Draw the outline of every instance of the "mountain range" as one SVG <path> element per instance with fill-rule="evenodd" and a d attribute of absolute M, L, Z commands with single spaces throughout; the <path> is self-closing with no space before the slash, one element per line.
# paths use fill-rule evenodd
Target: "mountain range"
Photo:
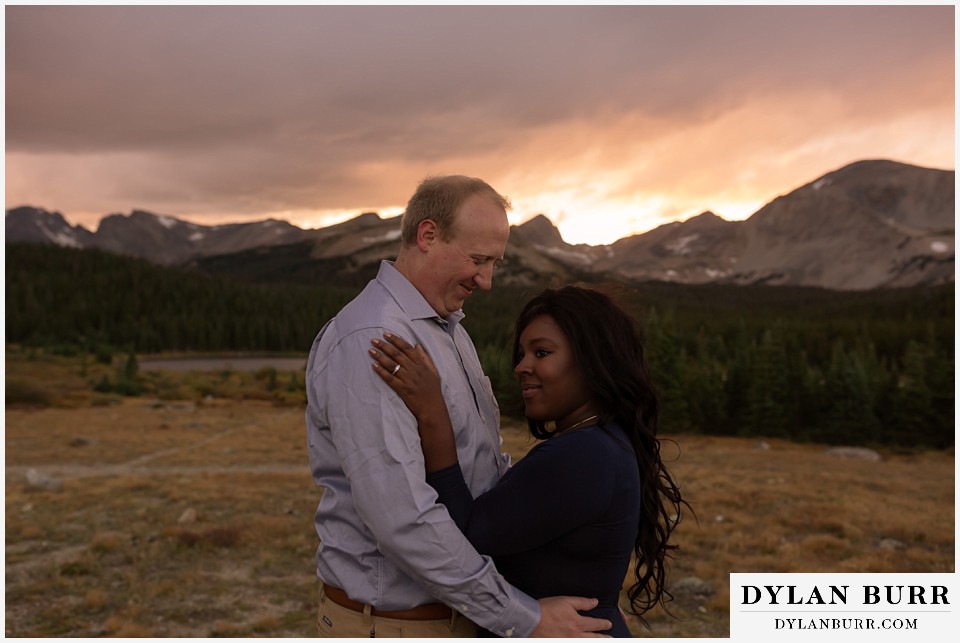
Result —
<path fill-rule="evenodd" d="M 883 160 L 869 160 L 852 163 L 774 199 L 744 221 L 727 221 L 708 211 L 681 222 L 675 222 L 601 246 L 567 243 L 548 217 L 541 215 L 512 228 L 503 268 L 497 273 L 499 283 L 534 284 L 608 280 L 811 286 L 837 290 L 861 290 L 954 282 L 955 173 Z M 6 240 L 98 249 L 142 258 L 163 265 L 187 265 L 199 270 L 257 280 L 363 283 L 382 259 L 397 255 L 400 217 L 384 218 L 369 212 L 342 223 L 319 229 L 302 229 L 287 222 L 270 219 L 256 222 L 206 226 L 138 210 L 128 215 L 112 214 L 103 218 L 95 232 L 68 223 L 60 213 L 23 205 L 6 211 Z"/>

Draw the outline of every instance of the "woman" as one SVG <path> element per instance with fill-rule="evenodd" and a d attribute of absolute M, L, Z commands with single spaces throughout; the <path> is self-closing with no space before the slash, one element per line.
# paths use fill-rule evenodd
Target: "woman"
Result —
<path fill-rule="evenodd" d="M 627 637 L 631 634 L 618 607 L 619 592 L 633 553 L 638 559 L 628 596 L 633 613 L 640 615 L 671 597 L 665 589 L 665 559 L 675 546 L 667 542 L 680 516 L 681 493 L 661 460 L 657 438 L 658 404 L 644 357 L 640 335 L 632 319 L 604 294 L 574 286 L 544 292 L 526 304 L 516 323 L 513 356 L 531 434 L 542 441 L 506 473 L 494 488 L 474 500 L 459 469 L 451 425 L 436 372 L 424 350 L 388 334 L 385 342 L 374 340 L 374 369 L 417 416 L 429 483 L 438 491 L 439 500 L 479 552 L 491 555 L 506 580 L 535 598 L 558 595 L 597 597 L 600 604 L 587 615 L 610 620 L 614 626 L 605 634 Z"/>

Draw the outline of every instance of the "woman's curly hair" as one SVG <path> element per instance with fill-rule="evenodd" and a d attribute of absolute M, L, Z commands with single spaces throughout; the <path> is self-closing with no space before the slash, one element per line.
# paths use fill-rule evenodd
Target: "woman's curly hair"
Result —
<path fill-rule="evenodd" d="M 516 321 L 513 351 L 514 364 L 518 363 L 520 355 L 519 337 L 533 319 L 543 315 L 549 316 L 562 329 L 571 345 L 574 359 L 601 411 L 600 424 L 615 423 L 624 429 L 629 436 L 639 465 L 641 497 L 639 530 L 635 540 L 635 582 L 627 591 L 632 611 L 646 625 L 643 614 L 657 604 L 665 605 L 673 597 L 665 586 L 666 560 L 677 546 L 669 543 L 670 535 L 680 520 L 681 505 L 690 506 L 682 498 L 679 488 L 661 458 L 660 441 L 657 437 L 659 422 L 659 402 L 645 358 L 642 337 L 636 321 L 608 296 L 598 291 L 577 286 L 546 290 L 527 303 Z M 545 423 L 527 419 L 531 432 L 537 439 L 547 439 L 555 433 Z"/>

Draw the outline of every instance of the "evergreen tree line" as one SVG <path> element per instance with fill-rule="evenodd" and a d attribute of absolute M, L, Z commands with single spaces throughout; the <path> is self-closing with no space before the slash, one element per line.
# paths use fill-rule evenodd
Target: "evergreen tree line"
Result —
<path fill-rule="evenodd" d="M 322 323 L 332 317 L 358 291 L 333 285 L 261 284 L 240 282 L 227 278 L 206 276 L 187 269 L 160 267 L 140 259 L 119 256 L 95 250 L 84 250 L 27 244 L 6 244 L 6 330 L 8 342 L 95 352 L 107 350 L 146 352 L 173 351 L 228 351 L 307 352 Z"/>
<path fill-rule="evenodd" d="M 941 448 L 954 445 L 954 286 L 867 292 L 840 292 L 801 288 L 642 284 L 632 288 L 616 286 L 611 294 L 639 321 L 644 336 L 647 357 L 661 400 L 661 431 L 666 432 L 777 438 L 835 444 L 923 446 Z M 488 324 L 477 341 L 483 365 L 495 386 L 503 414 L 520 416 L 521 401 L 511 365 L 512 324 L 500 323 L 501 336 L 494 337 Z M 512 319 L 533 291 L 499 297 L 505 319 Z M 472 300 L 465 323 L 477 339 L 470 317 L 497 310 Z"/>
<path fill-rule="evenodd" d="M 662 431 L 781 438 L 832 443 L 946 447 L 954 443 L 954 286 L 863 292 L 836 292 L 810 288 L 707 286 L 650 283 L 631 286 L 603 285 L 639 321 L 645 337 L 648 358 L 662 400 Z M 6 341 L 102 354 L 106 347 L 127 352 L 238 350 L 306 353 L 319 328 L 359 291 L 359 287 L 334 284 L 258 284 L 202 275 L 190 270 L 158 267 L 147 262 L 96 251 L 8 243 L 6 257 Z M 521 403 L 511 364 L 512 325 L 523 303 L 541 289 L 497 286 L 492 293 L 476 293 L 467 304 L 465 321 L 505 415 L 520 416 Z"/>

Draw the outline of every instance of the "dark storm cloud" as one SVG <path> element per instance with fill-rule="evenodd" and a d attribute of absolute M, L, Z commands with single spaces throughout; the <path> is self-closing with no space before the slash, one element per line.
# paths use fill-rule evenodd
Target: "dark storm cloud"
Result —
<path fill-rule="evenodd" d="M 859 119 L 884 118 L 919 100 L 943 101 L 942 61 L 954 59 L 952 7 L 651 7 L 555 7 L 143 6 L 139 7 L 15 6 L 6 8 L 6 135 L 8 163 L 24 162 L 7 177 L 17 195 L 44 160 L 66 165 L 70 158 L 104 158 L 99 176 L 112 194 L 137 203 L 137 194 L 168 195 L 169 206 L 191 203 L 196 213 L 220 209 L 348 208 L 360 203 L 395 203 L 410 191 L 409 174 L 447 164 L 486 167 L 538 133 L 569 123 L 594 123 L 598 130 L 626 115 L 638 114 L 634 137 L 663 135 L 657 128 L 690 128 L 759 98 L 827 92 Z M 382 173 L 392 167 L 410 169 L 394 173 L 402 188 Z M 109 171 L 111 154 L 119 160 L 115 175 Z"/>

